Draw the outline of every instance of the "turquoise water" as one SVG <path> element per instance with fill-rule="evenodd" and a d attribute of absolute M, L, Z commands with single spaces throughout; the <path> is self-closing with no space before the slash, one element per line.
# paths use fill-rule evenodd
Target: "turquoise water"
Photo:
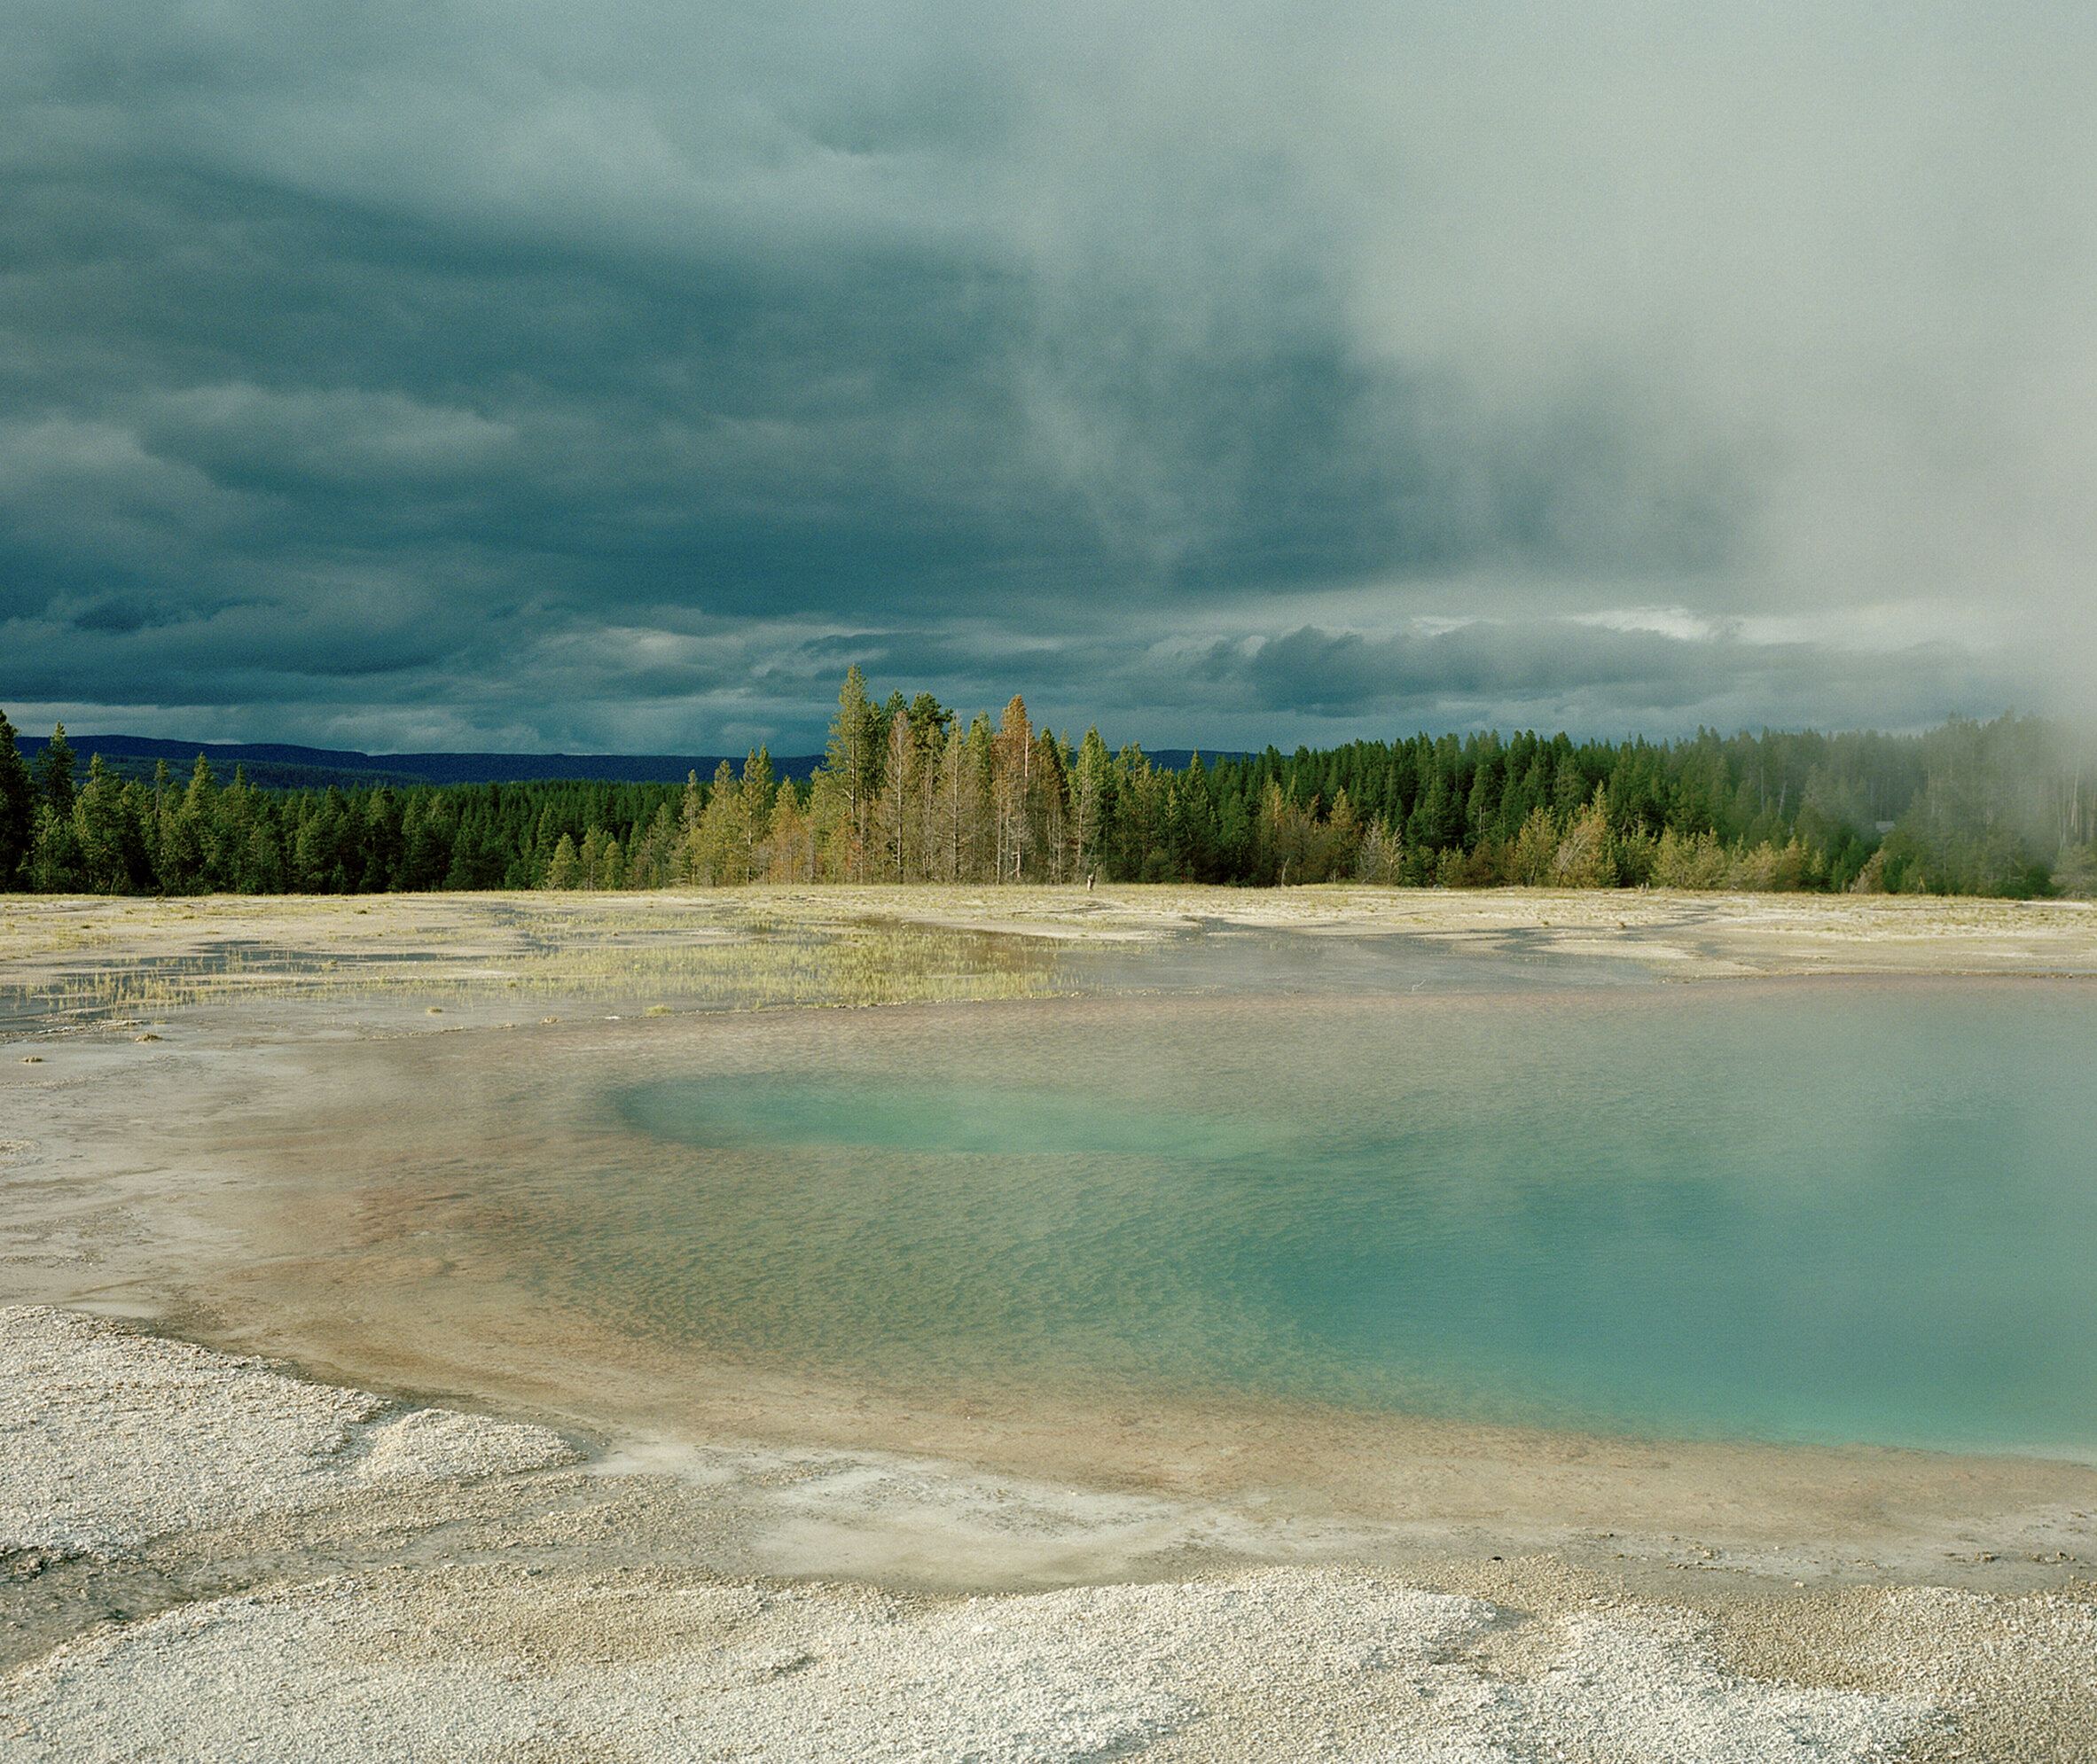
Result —
<path fill-rule="evenodd" d="M 2097 1449 L 2097 989 L 2071 982 L 1780 982 L 1464 997 L 1191 997 L 810 1015 L 748 1043 L 724 1026 L 717 1057 L 611 1093 L 603 1104 L 632 1154 L 565 1193 L 566 1217 L 535 1220 L 546 1280 L 626 1329 L 771 1362 L 939 1390 L 1229 1393 L 1479 1419 L 1710 1437 L 2070 1451 Z"/>

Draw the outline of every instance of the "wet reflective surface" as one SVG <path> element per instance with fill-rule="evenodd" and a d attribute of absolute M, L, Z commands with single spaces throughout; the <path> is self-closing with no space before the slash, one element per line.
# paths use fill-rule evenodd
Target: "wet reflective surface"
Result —
<path fill-rule="evenodd" d="M 2087 1451 L 2097 1443 L 2097 1175 L 2085 1073 L 2097 1068 L 2097 995 L 2071 985 L 1849 981 L 1466 995 L 1164 996 L 768 1021 L 763 1035 L 697 1043 L 640 1083 L 607 1080 L 585 1106 L 599 1112 L 595 1167 L 512 1188 L 483 1250 L 524 1268 L 544 1300 L 641 1338 L 909 1385 L 1219 1393 L 1671 1435 Z"/>

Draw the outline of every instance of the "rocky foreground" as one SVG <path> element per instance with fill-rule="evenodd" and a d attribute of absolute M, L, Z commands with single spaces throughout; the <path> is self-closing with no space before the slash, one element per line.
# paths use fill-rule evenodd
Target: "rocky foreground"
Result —
<path fill-rule="evenodd" d="M 392 1402 L 61 1309 L 0 1311 L 0 1749 L 22 1760 L 164 1759 L 1083 1759 L 1805 1760 L 1872 1757 L 2083 1757 L 2096 1724 L 2097 1606 L 2073 1589 L 2016 1597 L 1907 1586 L 1701 1604 L 1637 1597 L 1549 1558 L 1449 1567 L 1421 1587 L 1389 1573 L 1316 1565 L 999 1596 L 943 1596 L 719 1573 L 704 1563 L 750 1515 L 753 1486 L 794 1479 L 778 1459 L 716 1457 L 705 1475 L 591 1469 L 559 1434 L 520 1422 Z M 881 1465 L 861 1463 L 857 1485 L 880 1500 Z M 1026 1490 L 1009 1491 L 1014 1524 L 1026 1524 Z"/>

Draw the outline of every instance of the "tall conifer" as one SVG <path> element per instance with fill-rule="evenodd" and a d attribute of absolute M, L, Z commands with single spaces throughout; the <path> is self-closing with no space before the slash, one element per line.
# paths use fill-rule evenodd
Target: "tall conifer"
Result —
<path fill-rule="evenodd" d="M 747 755 L 739 789 L 745 844 L 743 868 L 745 879 L 761 879 L 765 866 L 760 851 L 769 839 L 773 811 L 774 782 L 768 750 L 762 745 Z"/>
<path fill-rule="evenodd" d="M 31 846 L 35 794 L 34 781 L 17 745 L 16 731 L 4 713 L 0 711 L 0 890 L 16 886 Z"/>
<path fill-rule="evenodd" d="M 848 880 L 864 880 L 865 855 L 869 845 L 874 790 L 880 767 L 874 743 L 880 738 L 874 726 L 879 714 L 870 702 L 860 669 L 853 663 L 840 691 L 838 713 L 831 726 L 825 752 L 825 769 L 838 781 L 851 825 L 853 846 L 848 862 Z"/>
<path fill-rule="evenodd" d="M 994 745 L 992 792 L 997 836 L 996 872 L 998 881 L 1019 880 L 1023 870 L 1029 839 L 1028 796 L 1032 766 L 1032 731 L 1021 697 L 1015 694 L 1004 710 Z"/>
<path fill-rule="evenodd" d="M 55 723 L 53 734 L 38 760 L 38 775 L 44 800 L 58 817 L 64 818 L 71 815 L 76 793 L 74 777 L 75 756 L 66 738 L 62 722 Z"/>

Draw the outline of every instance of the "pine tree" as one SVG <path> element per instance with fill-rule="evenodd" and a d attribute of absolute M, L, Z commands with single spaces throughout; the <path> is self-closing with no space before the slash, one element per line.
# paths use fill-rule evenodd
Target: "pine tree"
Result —
<path fill-rule="evenodd" d="M 17 886 L 30 850 L 35 823 L 35 790 L 32 777 L 18 749 L 16 731 L 4 713 L 0 711 L 0 890 Z"/>
<path fill-rule="evenodd" d="M 1068 879 L 1071 864 L 1069 783 L 1062 746 L 1050 730 L 1044 729 L 1033 744 L 1028 798 L 1029 841 L 1043 879 L 1059 884 Z"/>
<path fill-rule="evenodd" d="M 773 810 L 774 783 L 768 750 L 763 745 L 748 753 L 743 769 L 739 792 L 745 847 L 742 863 L 744 879 L 760 879 L 765 868 L 762 850 L 769 838 Z"/>
<path fill-rule="evenodd" d="M 835 882 L 849 880 L 861 874 L 864 858 L 852 822 L 850 804 L 841 776 L 825 766 L 818 768 L 812 779 L 807 811 L 808 830 L 811 850 L 811 880 Z"/>
<path fill-rule="evenodd" d="M 1005 708 L 993 748 L 993 800 L 996 835 L 996 877 L 998 881 L 1017 880 L 1021 876 L 1029 842 L 1028 801 L 1033 756 L 1031 726 L 1022 700 L 1016 693 Z"/>
<path fill-rule="evenodd" d="M 48 800 L 38 803 L 32 834 L 31 848 L 27 866 L 32 889 L 40 893 L 67 893 L 78 886 L 78 858 L 77 841 L 70 817 L 60 817 Z"/>
<path fill-rule="evenodd" d="M 344 817 L 348 834 L 361 845 L 364 859 L 358 869 L 368 890 L 382 889 L 404 868 L 407 853 L 404 823 L 406 807 L 393 790 L 382 784 L 372 791 L 360 815 L 348 809 Z"/>
<path fill-rule="evenodd" d="M 276 894 L 284 892 L 286 885 L 284 849 L 280 831 L 274 819 L 258 819 L 251 829 L 243 886 L 255 893 Z"/>
<path fill-rule="evenodd" d="M 1072 810 L 1072 837 L 1079 871 L 1088 878 L 1104 870 L 1107 845 L 1106 835 L 1113 802 L 1111 756 L 1095 725 L 1089 728 L 1077 753 L 1071 782 Z"/>
<path fill-rule="evenodd" d="M 1550 880 L 1558 886 L 1585 888 L 1615 887 L 1619 879 L 1616 842 L 1608 825 L 1608 802 L 1606 784 L 1597 784 L 1593 798 L 1575 817 L 1552 861 Z"/>
<path fill-rule="evenodd" d="M 131 861 L 124 822 L 121 784 L 110 775 L 98 752 L 90 755 L 88 781 L 75 799 L 72 818 L 77 848 L 81 886 L 98 894 L 124 894 L 131 887 Z"/>
<path fill-rule="evenodd" d="M 1339 786 L 1325 826 L 1318 866 L 1320 880 L 1353 875 L 1357 870 L 1363 834 L 1359 821 L 1345 785 Z"/>
<path fill-rule="evenodd" d="M 142 805 L 142 831 L 146 851 L 148 869 L 154 886 L 163 894 L 168 891 L 163 839 L 172 792 L 172 772 L 165 758 L 156 761 L 151 793 Z"/>
<path fill-rule="evenodd" d="M 864 880 L 866 856 L 871 847 L 872 824 L 880 767 L 877 745 L 883 732 L 877 728 L 879 714 L 869 700 L 861 671 L 852 664 L 840 692 L 838 713 L 830 728 L 824 769 L 839 781 L 854 840 L 849 858 L 849 880 Z"/>
<path fill-rule="evenodd" d="M 695 770 L 689 770 L 680 800 L 677 864 L 677 880 L 687 886 L 699 882 L 704 808 L 704 794 Z"/>
<path fill-rule="evenodd" d="M 727 760 L 721 761 L 717 768 L 698 831 L 697 848 L 691 869 L 693 878 L 703 886 L 724 886 L 747 880 L 747 824 L 743 808 L 741 789 Z"/>
<path fill-rule="evenodd" d="M 300 892 L 317 894 L 325 890 L 328 864 L 327 843 L 324 823 L 325 802 L 305 804 L 291 842 L 290 877 L 292 886 Z M 160 849 L 160 875 L 162 888 L 172 893 L 179 887 L 178 870 L 167 831 L 173 821 L 173 808 L 162 807 L 163 838 Z"/>
<path fill-rule="evenodd" d="M 1160 808 L 1157 774 L 1138 744 L 1125 744 L 1114 761 L 1116 813 L 1110 823 L 1111 857 L 1115 874 L 1121 879 L 1144 879 L 1155 845 Z"/>
<path fill-rule="evenodd" d="M 890 719 L 882 769 L 882 780 L 876 807 L 874 827 L 883 878 L 898 882 L 919 879 L 917 841 L 919 816 L 915 789 L 917 770 L 914 736 L 906 709 L 897 709 Z"/>
<path fill-rule="evenodd" d="M 38 770 L 43 800 L 60 820 L 71 816 L 76 793 L 74 777 L 75 757 L 66 738 L 62 722 L 55 724 L 53 735 L 39 758 Z"/>
<path fill-rule="evenodd" d="M 1223 795 L 1217 811 L 1217 833 L 1220 865 L 1225 877 L 1245 877 L 1253 867 L 1253 818 L 1242 792 L 1234 789 Z"/>
<path fill-rule="evenodd" d="M 163 891 L 169 893 L 200 893 L 207 885 L 209 823 L 213 782 L 207 759 L 200 752 L 189 787 L 178 794 L 170 788 L 163 794 L 155 792 L 160 823 L 158 878 Z"/>
<path fill-rule="evenodd" d="M 996 738 L 987 714 L 979 713 L 971 720 L 962 756 L 965 799 L 959 879 L 978 883 L 997 879 L 997 843 L 994 787 L 996 770 Z"/>
<path fill-rule="evenodd" d="M 1414 809 L 1407 829 L 1408 842 L 1428 852 L 1461 845 L 1461 805 L 1452 790 L 1450 774 L 1441 765 L 1437 755 L 1428 781 Z"/>
<path fill-rule="evenodd" d="M 805 884 L 816 880 L 816 845 L 810 818 L 802 811 L 796 791 L 790 782 L 779 787 L 772 810 L 766 847 L 765 877 L 774 882 Z"/>
<path fill-rule="evenodd" d="M 1531 808 L 1519 830 L 1507 862 L 1513 880 L 1524 886 L 1544 886 L 1552 880 L 1552 870 L 1560 842 L 1560 829 L 1550 809 L 1539 801 Z"/>
<path fill-rule="evenodd" d="M 670 804 L 667 799 L 659 805 L 655 816 L 644 833 L 638 831 L 631 839 L 629 869 L 629 885 L 638 888 L 659 888 L 673 879 L 672 851 L 677 838 Z"/>
<path fill-rule="evenodd" d="M 220 794 L 213 808 L 210 846 L 214 867 L 213 887 L 228 892 L 249 892 L 245 872 L 255 814 L 254 793 L 246 782 L 243 769 L 237 765 L 233 784 Z"/>

